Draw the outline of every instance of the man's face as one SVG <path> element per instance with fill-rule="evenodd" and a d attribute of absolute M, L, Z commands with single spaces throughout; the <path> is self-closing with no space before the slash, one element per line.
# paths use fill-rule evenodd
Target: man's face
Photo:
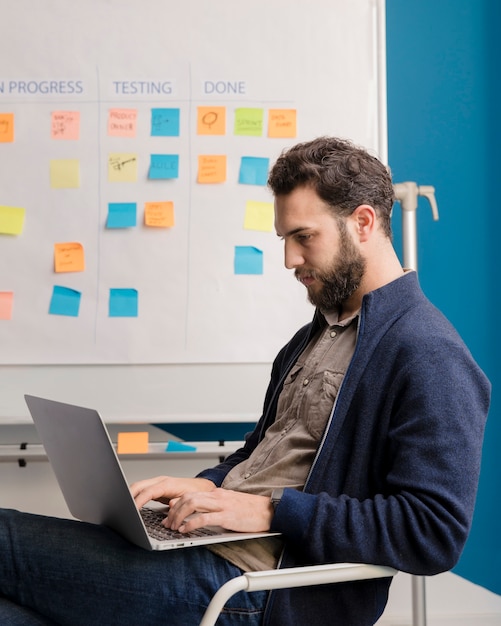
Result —
<path fill-rule="evenodd" d="M 295 269 L 295 277 L 306 286 L 310 302 L 324 311 L 328 311 L 339 307 L 358 289 L 365 271 L 365 262 L 352 237 L 343 219 L 337 220 L 331 209 L 310 187 L 301 187 L 286 195 L 277 197 L 275 201 L 275 225 L 278 235 L 283 238 L 285 245 L 285 264 L 288 269 Z"/>

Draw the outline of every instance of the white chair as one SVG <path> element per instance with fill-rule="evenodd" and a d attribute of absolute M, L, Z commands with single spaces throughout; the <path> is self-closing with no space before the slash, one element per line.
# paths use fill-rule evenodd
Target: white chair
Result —
<path fill-rule="evenodd" d="M 215 594 L 206 610 L 199 626 L 214 626 L 222 609 L 230 597 L 240 591 L 248 592 L 334 583 L 341 582 L 375 578 L 393 577 L 398 571 L 390 567 L 364 564 L 340 563 L 305 567 L 289 568 L 256 572 L 249 572 L 228 581 Z"/>

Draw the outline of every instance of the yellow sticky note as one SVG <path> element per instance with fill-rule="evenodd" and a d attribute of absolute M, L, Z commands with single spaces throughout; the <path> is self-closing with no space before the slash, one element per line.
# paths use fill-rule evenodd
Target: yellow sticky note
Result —
<path fill-rule="evenodd" d="M 226 131 L 226 107 L 216 107 L 201 106 L 197 108 L 197 135 L 224 135 Z"/>
<path fill-rule="evenodd" d="M 297 133 L 296 122 L 296 109 L 270 109 L 268 116 L 268 137 L 273 138 L 295 138 Z"/>
<path fill-rule="evenodd" d="M 0 143 L 6 143 L 14 141 L 14 113 L 0 113 Z"/>
<path fill-rule="evenodd" d="M 136 109 L 124 109 L 114 108 L 109 110 L 108 121 L 108 135 L 112 136 L 129 137 L 135 137 L 136 135 L 137 119 L 138 113 Z"/>
<path fill-rule="evenodd" d="M 51 138 L 57 140 L 78 140 L 80 132 L 80 112 L 76 111 L 53 111 L 51 115 Z"/>
<path fill-rule="evenodd" d="M 149 433 L 147 432 L 119 432 L 117 439 L 117 450 L 118 454 L 133 454 L 148 453 Z"/>
<path fill-rule="evenodd" d="M 54 159 L 50 161 L 50 182 L 51 188 L 80 188 L 80 164 L 78 159 Z"/>
<path fill-rule="evenodd" d="M 169 228 L 174 226 L 174 203 L 171 201 L 167 201 L 163 202 L 146 202 L 145 204 L 144 221 L 145 225 L 150 227 Z"/>
<path fill-rule="evenodd" d="M 67 272 L 81 272 L 85 270 L 84 251 L 82 244 L 75 242 L 70 242 L 68 243 L 58 243 L 54 244 L 54 270 L 56 273 Z"/>
<path fill-rule="evenodd" d="M 17 235 L 21 234 L 23 229 L 25 214 L 25 209 L 16 207 L 4 206 L 0 206 L 0 234 Z"/>
<path fill-rule="evenodd" d="M 12 318 L 13 300 L 13 292 L 0 292 L 0 320 L 9 320 Z"/>
<path fill-rule="evenodd" d="M 272 202 L 249 201 L 246 204 L 244 224 L 244 229 L 263 231 L 269 232 L 273 230 L 274 222 L 274 206 Z"/>
<path fill-rule="evenodd" d="M 137 155 L 133 153 L 110 153 L 108 159 L 108 178 L 109 182 L 137 182 Z"/>
<path fill-rule="evenodd" d="M 204 184 L 221 183 L 226 181 L 226 155 L 200 155 L 198 158 L 198 172 L 197 183 Z"/>

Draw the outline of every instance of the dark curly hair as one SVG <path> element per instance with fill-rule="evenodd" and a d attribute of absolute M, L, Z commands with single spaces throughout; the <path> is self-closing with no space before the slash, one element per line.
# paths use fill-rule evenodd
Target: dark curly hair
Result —
<path fill-rule="evenodd" d="M 284 151 L 271 169 L 267 183 L 275 195 L 286 195 L 301 186 L 311 186 L 324 201 L 335 210 L 337 216 L 346 217 L 362 204 L 368 204 L 375 209 L 383 231 L 391 240 L 391 212 L 395 198 L 390 171 L 382 162 L 362 148 L 347 140 L 331 137 L 321 137 L 311 141 L 298 144 Z"/>

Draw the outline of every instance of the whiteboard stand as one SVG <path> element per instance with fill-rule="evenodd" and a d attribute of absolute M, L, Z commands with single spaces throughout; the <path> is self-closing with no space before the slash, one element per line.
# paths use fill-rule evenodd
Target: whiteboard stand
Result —
<path fill-rule="evenodd" d="M 395 183 L 394 188 L 396 198 L 400 203 L 402 211 L 403 262 L 404 267 L 417 271 L 417 225 L 416 215 L 418 203 L 418 196 L 425 196 L 430 203 L 434 220 L 438 220 L 438 209 L 435 197 L 435 189 L 430 186 L 419 186 L 414 182 Z M 426 603 L 425 576 L 412 576 L 412 598 L 413 626 L 426 626 Z"/>

